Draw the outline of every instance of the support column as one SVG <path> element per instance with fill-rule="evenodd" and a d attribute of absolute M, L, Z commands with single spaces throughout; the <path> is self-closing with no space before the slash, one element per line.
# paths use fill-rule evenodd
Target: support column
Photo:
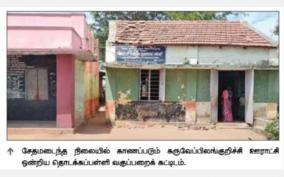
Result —
<path fill-rule="evenodd" d="M 196 122 L 196 101 L 184 101 L 184 103 L 183 104 L 186 110 L 185 117 L 185 122 L 190 123 L 191 123 L 195 124 Z"/>
<path fill-rule="evenodd" d="M 116 91 L 116 82 L 120 82 L 117 79 L 117 74 L 114 70 L 110 68 L 106 68 L 106 88 L 105 92 L 106 98 L 105 97 L 106 101 L 105 107 L 106 119 L 107 123 L 115 124 L 115 119 L 116 118 L 115 113 L 115 109 Z"/>
<path fill-rule="evenodd" d="M 219 72 L 216 70 L 211 70 L 210 75 L 210 89 L 211 105 L 211 122 L 213 123 L 217 123 L 218 121 L 218 93 L 219 85 L 218 87 L 219 79 Z"/>
<path fill-rule="evenodd" d="M 98 62 L 94 61 L 86 61 L 85 64 L 85 71 L 84 75 L 85 79 L 85 117 L 88 118 L 92 118 L 95 114 L 99 106 L 99 88 L 98 84 L 99 80 L 99 73 Z"/>
<path fill-rule="evenodd" d="M 115 122 L 115 101 L 113 100 L 107 100 L 106 103 L 106 117 L 108 122 L 112 124 L 116 123 Z"/>
<path fill-rule="evenodd" d="M 57 55 L 56 61 L 57 83 L 56 99 L 57 101 L 57 111 L 56 122 L 57 128 L 74 128 L 75 119 L 74 118 L 74 99 L 75 95 L 74 90 L 74 59 L 72 55 Z"/>

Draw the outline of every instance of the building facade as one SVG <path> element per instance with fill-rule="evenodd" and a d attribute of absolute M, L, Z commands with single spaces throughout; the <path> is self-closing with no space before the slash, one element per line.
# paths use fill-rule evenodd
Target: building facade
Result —
<path fill-rule="evenodd" d="M 68 128 L 72 130 L 80 125 L 85 119 L 93 116 L 99 104 L 99 96 L 98 85 L 99 73 L 97 53 L 98 43 L 94 38 L 90 28 L 86 22 L 85 13 L 30 13 L 8 13 L 7 30 L 8 37 L 7 46 L 7 112 L 8 124 L 12 121 L 54 121 L 57 128 Z"/>
<path fill-rule="evenodd" d="M 233 122 L 245 122 L 252 125 L 256 125 L 278 117 L 279 89 L 278 52 L 277 45 L 245 23 L 236 21 L 214 21 L 109 21 L 109 36 L 106 48 L 106 115 L 110 121 L 121 120 L 149 120 L 174 122 L 199 123 L 213 123 L 222 122 L 222 91 L 229 88 L 233 94 L 232 105 Z"/>

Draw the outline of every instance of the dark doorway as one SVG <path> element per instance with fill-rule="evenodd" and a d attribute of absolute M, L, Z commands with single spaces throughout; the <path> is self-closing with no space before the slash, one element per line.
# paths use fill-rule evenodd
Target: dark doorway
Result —
<path fill-rule="evenodd" d="M 218 95 L 219 93 L 218 100 L 218 121 L 221 122 L 244 122 L 245 108 L 245 72 L 243 71 L 219 71 L 219 88 Z"/>
<path fill-rule="evenodd" d="M 34 121 L 56 121 L 56 55 L 9 55 L 7 63 L 7 119 L 10 121 L 27 121 L 25 120 Z"/>

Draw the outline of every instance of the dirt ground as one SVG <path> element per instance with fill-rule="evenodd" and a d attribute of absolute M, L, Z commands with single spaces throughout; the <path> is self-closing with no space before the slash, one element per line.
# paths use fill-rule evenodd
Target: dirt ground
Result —
<path fill-rule="evenodd" d="M 105 121 L 102 117 L 104 113 L 99 113 L 98 118 L 91 119 L 74 134 L 68 133 L 43 133 L 32 133 L 34 132 L 22 134 L 17 133 L 8 135 L 8 140 L 266 140 L 266 136 L 261 133 L 255 131 L 250 128 L 219 127 L 211 125 L 197 126 L 192 126 L 176 124 L 167 124 L 148 122 L 144 122 L 136 123 L 124 121 L 125 122 L 119 121 L 116 125 L 112 127 L 105 124 Z"/>

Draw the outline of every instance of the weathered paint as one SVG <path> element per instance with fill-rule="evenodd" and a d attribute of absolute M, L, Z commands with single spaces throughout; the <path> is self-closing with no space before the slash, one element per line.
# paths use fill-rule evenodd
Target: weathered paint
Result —
<path fill-rule="evenodd" d="M 165 94 L 166 101 L 186 101 L 190 100 L 201 101 L 209 101 L 210 99 L 210 71 L 208 70 L 166 70 L 166 96 Z"/>
<path fill-rule="evenodd" d="M 197 59 L 198 53 L 198 47 L 194 46 L 188 47 L 190 46 L 169 46 L 167 47 L 166 60 L 166 64 L 181 64 L 188 63 L 188 59 L 193 58 Z"/>
<path fill-rule="evenodd" d="M 247 70 L 254 66 L 257 68 L 263 68 L 267 69 L 271 66 L 277 66 L 279 58 L 277 49 L 254 47 L 240 47 L 218 46 L 178 46 L 170 45 L 166 47 L 166 65 L 143 65 L 142 68 L 157 69 L 165 69 L 166 73 L 165 86 L 165 100 L 160 100 L 167 102 L 174 102 L 181 103 L 186 111 L 185 117 L 190 121 L 197 122 L 196 117 L 204 117 L 207 121 L 208 117 L 212 116 L 210 120 L 217 123 L 218 117 L 217 113 L 218 105 L 218 81 L 218 70 L 212 70 L 206 69 L 207 66 L 214 67 L 218 69 Z M 273 74 L 267 74 L 266 79 L 258 79 L 256 75 L 254 78 L 247 79 L 247 88 L 246 95 L 252 95 L 254 91 L 255 102 L 278 102 L 278 70 Z M 129 92 L 127 88 L 121 89 L 117 87 L 123 87 L 123 84 L 115 82 L 119 77 L 116 72 L 111 73 L 110 71 L 108 76 L 110 84 L 106 86 L 107 100 L 116 100 L 120 110 L 123 105 L 127 105 L 133 100 L 129 98 Z M 115 44 L 107 42 L 106 51 L 106 63 L 114 63 L 109 66 L 108 70 L 118 70 L 109 68 L 112 66 L 118 66 L 115 54 Z M 276 105 L 270 105 L 270 113 L 266 110 L 265 116 L 271 117 L 275 116 Z M 193 65 L 189 65 L 192 60 L 197 60 L 197 66 L 201 65 L 199 70 L 196 68 L 190 69 L 184 67 Z M 115 37 L 115 25 L 110 24 L 110 35 L 109 39 Z M 137 69 L 141 66 L 123 65 L 124 69 L 120 69 L 124 72 L 132 67 Z M 253 76 L 253 70 L 249 70 L 250 74 L 247 75 Z M 254 80 L 266 80 L 255 83 Z M 249 101 L 251 106 L 253 101 L 250 97 Z M 252 107 L 245 106 L 251 111 Z M 210 100 L 215 100 L 212 105 Z M 267 92 L 263 95 L 259 95 L 265 92 Z M 128 89 L 134 87 L 130 86 Z M 254 87 L 258 84 L 257 88 Z M 255 98 L 260 96 L 260 98 Z"/>
<path fill-rule="evenodd" d="M 86 118 L 90 118 L 93 117 L 99 105 L 99 80 L 98 63 L 96 62 L 85 62 L 85 67 L 84 78 L 85 82 L 84 86 L 85 86 L 84 90 L 85 96 L 85 116 Z"/>
<path fill-rule="evenodd" d="M 278 104 L 276 103 L 267 103 L 267 113 L 266 118 L 269 119 L 273 119 L 277 118 L 278 114 Z"/>
<path fill-rule="evenodd" d="M 186 112 L 185 117 L 185 122 L 192 123 L 196 123 L 196 102 L 194 101 L 184 101 L 183 104 L 185 108 Z"/>
<path fill-rule="evenodd" d="M 254 102 L 259 102 L 257 103 L 265 102 L 269 102 L 278 103 L 279 91 L 279 73 L 278 71 L 266 70 L 255 70 L 254 83 Z"/>
<path fill-rule="evenodd" d="M 197 118 L 208 118 L 209 120 L 211 112 L 210 105 L 211 104 L 210 101 L 206 101 L 208 102 L 196 102 L 196 114 Z"/>
<path fill-rule="evenodd" d="M 197 93 L 196 100 L 201 102 L 204 101 L 210 101 L 210 70 L 198 70 L 197 73 Z"/>
<path fill-rule="evenodd" d="M 139 70 L 135 69 L 119 69 L 107 68 L 106 71 L 106 77 L 107 75 L 106 82 L 106 99 L 109 100 L 115 100 L 126 101 L 124 100 L 133 101 L 137 101 L 139 98 Z"/>
<path fill-rule="evenodd" d="M 277 49 L 260 48 L 254 47 L 243 48 L 241 47 L 230 47 L 222 46 L 224 47 L 202 46 L 168 46 L 166 56 L 167 56 L 166 61 L 167 64 L 182 64 L 189 63 L 189 59 L 197 59 L 199 64 L 205 64 L 214 65 L 218 64 L 235 65 L 246 65 L 257 64 L 261 65 L 265 63 L 266 64 L 277 64 L 278 56 Z"/>
<path fill-rule="evenodd" d="M 148 101 L 141 102 L 138 101 L 134 102 L 129 102 L 126 104 L 116 104 L 115 106 L 115 110 L 116 118 L 119 120 L 133 120 L 140 121 L 153 120 L 157 121 L 176 122 L 184 122 L 185 120 L 186 110 L 185 106 L 181 103 L 177 102 L 146 102 Z"/>
<path fill-rule="evenodd" d="M 49 78 L 56 77 L 56 84 L 53 89 L 56 94 L 56 102 L 54 97 L 54 111 L 47 109 L 42 103 L 37 103 L 37 111 L 46 108 L 45 111 L 56 113 L 57 127 L 64 128 L 73 128 L 79 124 L 87 116 L 92 116 L 98 105 L 98 76 L 99 78 L 98 62 L 94 62 L 95 54 L 95 49 L 99 48 L 95 44 L 94 36 L 89 26 L 86 22 L 86 18 L 84 13 L 56 13 L 52 12 L 24 13 L 19 12 L 17 13 L 9 12 L 7 17 L 8 49 L 8 53 L 40 55 L 47 54 L 60 54 L 56 56 L 56 71 Z M 47 89 L 44 87 L 52 87 L 49 82 L 48 85 L 40 80 L 40 90 Z M 45 99 L 49 97 L 50 93 L 39 92 L 39 96 Z M 34 75 L 37 71 L 42 77 L 46 75 L 46 71 L 38 69 L 35 73 L 28 73 Z M 38 118 L 39 116 L 31 108 L 28 113 Z M 75 62 L 75 58 L 85 60 L 88 62 Z M 89 63 L 90 67 L 84 64 Z"/>
<path fill-rule="evenodd" d="M 72 55 L 57 55 L 56 61 L 57 61 L 56 65 L 57 77 L 57 91 L 56 95 L 57 103 L 57 110 L 56 123 L 58 128 L 74 128 L 74 122 L 75 124 L 74 115 L 74 83 L 74 59 Z"/>
<path fill-rule="evenodd" d="M 265 48 L 249 47 L 245 48 L 239 47 L 225 47 L 225 46 L 220 48 L 218 47 L 199 47 L 198 59 L 199 63 L 217 64 L 236 65 L 247 65 L 258 64 L 260 65 L 264 63 L 268 63 L 269 57 L 269 48 Z"/>
<path fill-rule="evenodd" d="M 75 62 L 75 127 L 79 126 L 80 123 L 84 121 L 84 113 L 85 107 L 84 102 L 85 100 L 84 87 L 85 82 L 84 77 L 85 68 L 84 67 L 84 62 L 76 59 Z"/>
<path fill-rule="evenodd" d="M 99 105 L 98 99 L 99 95 L 98 86 L 98 69 L 97 62 L 89 62 L 85 61 L 75 60 L 75 122 L 76 126 L 80 125 L 85 119 L 92 118 L 94 115 Z"/>
<path fill-rule="evenodd" d="M 270 119 L 274 119 L 277 118 L 278 114 L 278 104 L 276 103 L 254 103 L 253 106 L 253 112 L 254 118 Z"/>
<path fill-rule="evenodd" d="M 112 122 L 115 120 L 115 103 L 116 101 L 122 104 L 125 104 L 131 101 L 137 101 L 139 97 L 139 90 L 139 70 L 133 69 L 118 69 L 106 68 L 106 116 L 109 121 Z"/>
<path fill-rule="evenodd" d="M 105 107 L 106 111 L 106 120 L 110 123 L 114 123 L 116 117 L 115 114 L 115 101 L 113 100 L 106 100 L 106 109 Z"/>
<path fill-rule="evenodd" d="M 245 48 L 241 47 L 234 47 L 224 46 L 220 47 L 216 46 L 217 47 L 211 46 L 166 46 L 166 64 L 178 64 L 178 65 L 191 63 L 190 62 L 191 59 L 197 59 L 197 64 L 208 65 L 228 65 L 241 66 L 260 65 L 258 66 L 267 65 L 278 65 L 278 53 L 277 49 L 262 48 L 256 47 L 249 47 Z M 116 46 L 107 42 L 106 51 L 106 63 L 112 63 L 116 62 L 115 50 Z"/>

